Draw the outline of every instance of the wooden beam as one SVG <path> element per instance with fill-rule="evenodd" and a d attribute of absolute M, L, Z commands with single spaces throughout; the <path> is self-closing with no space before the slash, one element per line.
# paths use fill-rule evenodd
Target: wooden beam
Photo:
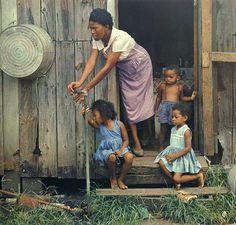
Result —
<path fill-rule="evenodd" d="M 211 59 L 212 61 L 219 62 L 236 62 L 236 53 L 234 52 L 230 53 L 232 52 L 212 52 Z"/>
<path fill-rule="evenodd" d="M 210 58 L 212 50 L 212 0 L 203 0 L 202 3 L 202 88 L 203 110 L 203 119 L 204 127 L 203 125 L 204 137 L 204 153 L 207 155 L 214 155 L 214 142 L 213 119 L 213 86 L 212 65 L 211 58 Z"/>
<path fill-rule="evenodd" d="M 170 195 L 177 195 L 178 193 L 179 192 L 172 188 L 150 188 L 142 189 L 136 188 L 134 189 L 128 189 L 124 190 L 118 189 L 119 190 L 109 189 L 97 189 L 96 191 L 97 195 L 104 196 L 131 196 L 154 197 Z M 187 194 L 202 196 L 218 194 L 224 194 L 228 193 L 229 190 L 225 187 L 204 187 L 202 188 L 183 188 L 180 190 L 189 193 Z"/>

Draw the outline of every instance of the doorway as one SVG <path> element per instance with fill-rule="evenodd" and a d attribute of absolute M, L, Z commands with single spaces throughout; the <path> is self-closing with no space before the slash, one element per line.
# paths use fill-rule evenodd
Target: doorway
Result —
<path fill-rule="evenodd" d="M 193 74 L 194 60 L 194 4 L 193 0 L 118 0 L 118 7 L 119 29 L 126 31 L 135 39 L 137 43 L 144 47 L 149 53 L 152 61 L 153 67 L 154 93 L 154 98 L 156 88 L 163 79 L 163 70 L 167 65 L 174 64 L 179 65 L 181 72 L 181 81 L 184 86 L 184 95 L 190 96 L 194 88 L 194 78 Z M 140 137 L 143 147 L 156 148 L 158 142 L 155 138 L 155 132 L 154 119 L 152 119 L 138 124 Z M 192 131 L 194 130 L 194 108 L 192 103 L 189 103 L 190 105 L 192 115 L 188 123 Z M 121 117 L 124 115 L 123 110 L 121 105 Z M 166 137 L 166 144 L 168 144 L 169 137 Z"/>

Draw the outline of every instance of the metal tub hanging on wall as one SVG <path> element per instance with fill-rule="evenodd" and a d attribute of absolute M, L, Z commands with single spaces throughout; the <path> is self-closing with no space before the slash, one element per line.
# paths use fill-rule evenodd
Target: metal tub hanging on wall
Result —
<path fill-rule="evenodd" d="M 13 26 L 6 28 L 0 35 L 0 68 L 7 74 L 13 77 L 18 78 L 22 78 L 33 79 L 41 76 L 47 72 L 50 68 L 53 62 L 55 53 L 54 52 L 54 46 L 53 42 L 51 38 L 46 31 L 39 27 L 34 25 L 28 24 L 20 24 L 22 25 Z"/>

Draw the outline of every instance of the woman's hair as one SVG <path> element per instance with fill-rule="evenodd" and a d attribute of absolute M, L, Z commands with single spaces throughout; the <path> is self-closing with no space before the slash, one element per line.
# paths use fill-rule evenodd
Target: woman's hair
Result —
<path fill-rule="evenodd" d="M 182 116 L 187 116 L 189 119 L 190 115 L 190 109 L 188 105 L 185 103 L 181 102 L 176 104 L 172 107 L 172 111 L 174 110 L 178 110 Z"/>
<path fill-rule="evenodd" d="M 100 113 L 102 118 L 105 120 L 109 119 L 114 120 L 115 120 L 117 113 L 115 112 L 114 105 L 110 102 L 102 100 L 99 100 L 95 101 L 92 105 L 92 111 L 95 110 L 96 110 Z"/>
<path fill-rule="evenodd" d="M 165 70 L 174 70 L 179 77 L 181 75 L 179 66 L 177 65 L 170 65 L 166 67 Z"/>
<path fill-rule="evenodd" d="M 113 26 L 112 16 L 111 15 L 107 10 L 99 8 L 97 8 L 93 10 L 90 15 L 89 20 L 90 21 L 96 22 L 104 26 L 109 26 L 107 27 L 111 30 Z"/>

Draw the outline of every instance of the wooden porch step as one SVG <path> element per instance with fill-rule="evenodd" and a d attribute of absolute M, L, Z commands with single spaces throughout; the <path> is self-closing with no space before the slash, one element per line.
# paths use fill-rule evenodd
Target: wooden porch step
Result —
<path fill-rule="evenodd" d="M 129 172 L 126 178 L 126 182 L 128 185 L 133 184 L 168 184 L 172 182 L 161 172 L 161 171 L 158 164 L 153 163 L 154 160 L 158 152 L 154 151 L 145 151 L 144 153 L 144 157 L 135 157 L 133 163 L 132 167 Z M 106 167 L 102 166 L 100 165 L 102 164 L 96 164 L 95 170 L 96 178 L 104 178 L 108 177 Z M 197 153 L 196 152 L 196 156 L 200 163 L 201 163 L 203 172 L 204 172 L 205 174 L 208 169 L 208 165 L 206 161 L 203 156 Z M 119 168 L 117 168 L 117 175 L 119 172 Z"/>
<path fill-rule="evenodd" d="M 104 196 L 127 196 L 146 197 L 157 197 L 171 195 L 176 195 L 179 193 L 173 188 L 145 188 L 141 189 L 137 188 L 130 188 L 125 190 L 117 189 L 119 190 L 107 189 L 97 189 L 96 191 L 97 195 Z M 188 188 L 181 188 L 181 191 L 187 192 L 188 194 L 202 196 L 212 195 L 219 194 L 224 194 L 228 193 L 229 190 L 225 187 L 206 187 L 200 188 L 194 187 L 190 187 Z"/>

